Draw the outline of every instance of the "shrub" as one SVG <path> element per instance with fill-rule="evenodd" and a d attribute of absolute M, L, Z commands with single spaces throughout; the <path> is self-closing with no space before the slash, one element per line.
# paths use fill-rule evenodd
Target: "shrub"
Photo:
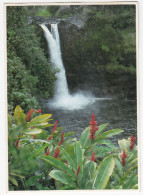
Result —
<path fill-rule="evenodd" d="M 81 189 L 138 189 L 137 162 L 137 149 L 133 135 L 128 140 L 124 139 L 118 141 L 119 145 L 118 149 L 108 138 L 124 131 L 119 129 L 105 130 L 108 124 L 103 124 L 98 127 L 93 114 L 90 126 L 85 129 L 79 139 L 69 137 L 76 132 L 63 133 L 61 127 L 58 127 L 58 121 L 55 122 L 53 129 L 47 131 L 46 128 L 54 125 L 49 123 L 52 114 L 46 114 L 34 117 L 33 119 L 32 115 L 34 111 L 37 114 L 42 113 L 41 109 L 38 110 L 32 109 L 25 115 L 20 107 L 21 106 L 16 106 L 14 113 L 13 123 L 9 115 L 9 122 L 8 120 L 9 128 L 9 184 L 10 190 L 47 190 L 58 189 L 62 190 Z M 102 149 L 102 154 L 98 155 L 98 150 Z"/>

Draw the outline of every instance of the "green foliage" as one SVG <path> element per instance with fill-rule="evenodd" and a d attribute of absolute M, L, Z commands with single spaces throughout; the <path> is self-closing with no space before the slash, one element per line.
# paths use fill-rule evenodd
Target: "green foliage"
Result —
<path fill-rule="evenodd" d="M 20 106 L 16 106 L 15 110 L 14 111 L 14 117 L 12 121 L 10 115 L 9 118 L 9 131 L 8 135 L 9 135 L 8 145 L 9 151 L 8 149 L 9 170 L 9 182 L 10 188 L 13 186 L 17 186 L 16 190 L 21 189 L 29 189 L 30 185 L 30 182 L 34 176 L 35 182 L 44 176 L 44 172 L 39 176 L 38 176 L 34 173 L 39 170 L 41 171 L 44 166 L 39 160 L 35 159 L 35 157 L 43 151 L 49 144 L 47 141 L 44 142 L 40 139 L 34 142 L 33 143 L 33 138 L 31 141 L 31 135 L 35 135 L 42 132 L 41 131 L 42 125 L 46 123 L 47 126 L 51 116 L 50 114 L 42 115 L 38 117 L 36 117 L 29 122 L 26 121 L 26 116 L 23 112 Z M 38 125 L 33 128 L 30 128 L 32 123 L 32 125 Z M 39 183 L 38 188 L 39 189 L 43 189 L 42 187 L 40 188 Z M 46 137 L 48 137 L 48 133 L 47 132 Z M 32 183 L 33 187 L 34 183 Z"/>
<path fill-rule="evenodd" d="M 114 169 L 115 164 L 114 162 L 114 158 L 111 156 L 109 156 L 103 160 L 99 167 L 95 162 L 88 161 L 84 162 L 84 159 L 83 152 L 81 149 L 80 143 L 79 142 L 75 142 L 74 147 L 74 153 L 76 160 L 74 163 L 76 164 L 73 166 L 73 161 L 68 161 L 69 165 L 68 166 L 64 163 L 49 156 L 50 157 L 41 157 L 41 159 L 43 159 L 47 161 L 52 165 L 57 168 L 61 170 L 61 171 L 56 170 L 52 170 L 49 175 L 56 180 L 57 180 L 65 184 L 65 185 L 68 184 L 68 186 L 71 186 L 76 189 L 103 189 L 105 188 L 110 177 Z M 80 168 L 78 176 L 77 174 L 77 170 L 80 165 Z M 70 155 L 66 155 L 66 160 L 68 160 Z M 76 170 L 72 168 L 76 166 Z M 69 177 L 71 180 L 71 182 L 69 182 Z M 71 177 L 68 176 L 70 175 Z"/>
<path fill-rule="evenodd" d="M 44 9 L 40 10 L 40 12 L 38 12 L 37 16 L 47 17 L 45 18 L 47 18 L 51 16 L 50 12 L 48 10 Z"/>
<path fill-rule="evenodd" d="M 110 176 L 111 176 L 114 169 L 115 164 L 114 159 L 112 156 L 109 156 L 105 158 L 99 166 L 96 173 L 94 182 L 93 181 L 94 189 L 105 189 L 106 186 L 109 180 Z"/>
<path fill-rule="evenodd" d="M 127 72 L 135 74 L 136 56 L 136 49 L 135 26 L 135 11 L 134 6 L 130 6 L 127 10 L 125 7 L 119 6 L 119 7 L 114 9 L 107 7 L 107 10 L 104 10 L 104 8 L 100 8 L 99 10 L 95 12 L 96 13 L 92 12 L 89 14 L 88 22 L 87 22 L 85 27 L 89 29 L 89 27 L 91 32 L 92 32 L 88 38 L 87 48 L 87 52 L 91 52 L 95 51 L 96 64 L 98 65 L 97 69 L 101 67 L 101 70 L 105 70 L 110 72 L 114 72 L 118 71 Z M 100 56 L 104 56 L 104 58 L 100 58 Z M 134 69 L 133 72 L 131 67 L 135 68 Z"/>
<path fill-rule="evenodd" d="M 27 25 L 27 17 L 26 7 L 9 7 L 8 5 L 7 10 L 7 49 L 8 67 L 7 72 L 8 70 L 8 95 L 9 111 L 12 111 L 16 105 L 20 105 L 26 112 L 32 107 L 37 109 L 38 104 L 35 96 L 40 97 L 49 98 L 53 96 L 54 90 L 55 71 L 50 66 L 49 60 L 46 57 L 40 45 L 40 40 L 37 36 L 35 27 Z"/>
<path fill-rule="evenodd" d="M 35 107 L 35 109 L 38 105 L 36 98 L 32 97 L 31 92 L 32 90 L 34 93 L 35 86 L 36 88 L 37 78 L 30 75 L 29 71 L 27 71 L 23 63 L 22 63 L 20 58 L 15 56 L 16 55 L 12 53 L 8 54 L 8 55 L 7 67 L 8 75 L 7 80 L 8 78 L 8 95 L 9 111 L 13 112 L 12 111 L 15 107 L 16 105 L 20 105 L 26 111 L 28 111 L 31 107 Z M 9 41 L 8 44 L 9 46 Z M 33 86 L 33 91 L 32 89 Z"/>
<path fill-rule="evenodd" d="M 61 139 L 61 134 L 62 128 L 59 127 L 58 129 L 50 134 L 43 127 L 50 127 L 49 121 L 50 121 L 51 114 L 46 114 L 35 117 L 28 122 L 26 120 L 26 116 L 20 106 L 16 106 L 13 117 L 8 116 L 8 146 L 9 180 L 9 186 L 10 190 L 50 190 L 57 189 L 61 190 L 72 189 L 138 189 L 137 160 L 137 149 L 136 144 L 132 150 L 130 148 L 130 140 L 123 139 L 118 141 L 120 150 L 117 148 L 108 140 L 106 138 L 122 132 L 123 131 L 118 129 L 105 131 L 107 124 L 101 125 L 96 133 L 96 137 L 93 142 L 89 137 L 89 127 L 85 129 L 79 140 L 67 138 L 74 133 L 67 133 L 59 147 L 59 142 Z M 125 165 L 121 164 L 121 160 L 120 156 L 125 149 L 128 156 Z M 95 153 L 95 160 L 90 159 L 94 151 Z M 58 147 L 60 149 L 56 157 L 55 154 Z M 53 139 L 47 139 L 51 135 Z M 108 147 L 104 147 L 105 143 Z"/>

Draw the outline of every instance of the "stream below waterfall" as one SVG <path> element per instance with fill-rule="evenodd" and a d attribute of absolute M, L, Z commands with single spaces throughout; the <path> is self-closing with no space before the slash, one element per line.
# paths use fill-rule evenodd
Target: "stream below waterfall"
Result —
<path fill-rule="evenodd" d="M 91 119 L 91 114 L 94 113 L 96 117 L 96 121 L 98 122 L 98 125 L 105 124 L 103 123 L 108 123 L 107 130 L 114 129 L 120 129 L 124 130 L 124 132 L 120 134 L 116 135 L 109 139 L 116 145 L 117 145 L 117 139 L 128 138 L 132 133 L 135 137 L 137 134 L 137 114 L 136 101 L 128 100 L 110 99 L 106 99 L 98 98 L 93 104 L 87 105 L 84 109 L 74 110 L 52 109 L 47 107 L 47 104 L 43 104 L 42 109 L 43 109 L 43 113 L 48 113 L 52 114 L 52 118 L 54 119 L 53 123 L 57 120 L 59 121 L 58 126 L 62 126 L 65 133 L 66 132 L 75 131 L 76 133 L 75 135 L 78 139 L 85 128 L 88 126 Z"/>

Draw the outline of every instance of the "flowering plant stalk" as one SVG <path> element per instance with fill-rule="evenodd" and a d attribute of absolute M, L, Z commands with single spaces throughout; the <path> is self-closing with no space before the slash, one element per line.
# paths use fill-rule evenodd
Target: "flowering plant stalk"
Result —
<path fill-rule="evenodd" d="M 96 137 L 95 135 L 96 131 L 100 128 L 96 125 L 98 125 L 97 122 L 96 120 L 95 122 L 95 116 L 96 115 L 92 114 L 92 118 L 90 124 L 90 128 L 89 133 L 90 131 L 89 139 L 93 140 L 91 141 L 93 142 Z"/>

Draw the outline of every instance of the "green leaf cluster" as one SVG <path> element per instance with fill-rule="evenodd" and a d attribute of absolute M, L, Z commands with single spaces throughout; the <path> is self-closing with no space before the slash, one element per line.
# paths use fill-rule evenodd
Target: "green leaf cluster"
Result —
<path fill-rule="evenodd" d="M 19 6 L 8 6 L 7 9 L 7 61 L 8 83 L 8 95 L 9 111 L 13 112 L 11 111 L 17 106 L 15 105 L 20 105 L 26 111 L 33 107 L 37 108 L 38 104 L 36 98 L 43 97 L 48 99 L 53 96 L 54 92 L 55 70 L 52 69 L 49 62 L 49 59 L 47 59 L 43 50 L 41 47 L 40 39 L 37 34 L 36 27 L 31 26 L 27 24 L 27 11 L 26 7 Z"/>
<path fill-rule="evenodd" d="M 96 131 L 96 138 L 93 140 L 89 139 L 90 127 L 87 127 L 83 132 L 78 140 L 70 137 L 75 132 L 65 133 L 63 141 L 60 145 L 62 127 L 58 127 L 56 131 L 52 132 L 44 129 L 53 125 L 49 123 L 51 120 L 51 114 L 45 114 L 37 116 L 28 122 L 26 120 L 26 116 L 19 105 L 15 108 L 13 117 L 8 116 L 8 156 L 9 178 L 9 186 L 10 190 L 51 190 L 56 189 L 60 190 L 83 189 L 90 189 L 95 190 L 100 189 L 138 189 L 138 167 L 137 148 L 136 144 L 132 150 L 130 148 L 130 139 L 123 139 L 118 141 L 119 148 L 115 147 L 113 143 L 108 139 L 111 137 L 124 131 L 119 129 L 106 130 L 107 124 L 100 125 L 98 131 Z M 120 155 L 125 151 L 128 157 L 127 157 L 125 166 L 122 165 Z M 92 162 L 91 156 L 95 151 L 95 160 Z M 56 158 L 54 154 L 59 147 L 59 152 Z M 50 137 L 53 139 L 46 139 Z"/>

